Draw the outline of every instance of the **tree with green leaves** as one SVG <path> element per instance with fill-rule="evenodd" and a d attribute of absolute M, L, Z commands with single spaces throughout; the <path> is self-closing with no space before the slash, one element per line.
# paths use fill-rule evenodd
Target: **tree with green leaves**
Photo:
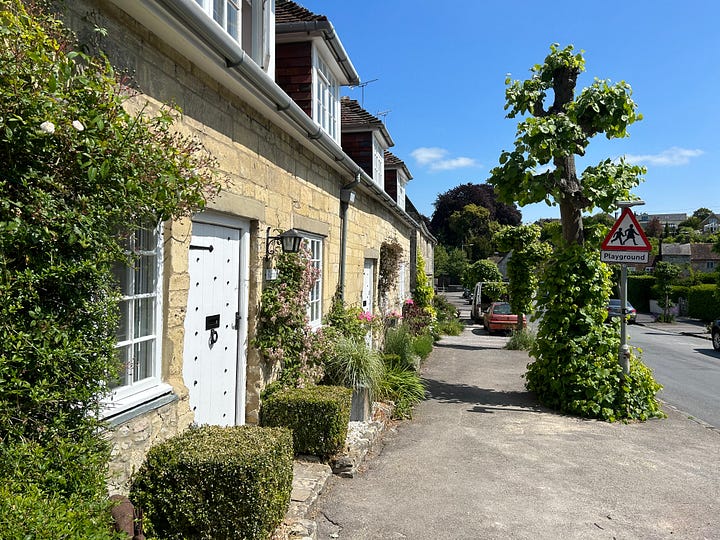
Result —
<path fill-rule="evenodd" d="M 659 298 L 658 304 L 663 310 L 660 320 L 664 322 L 672 322 L 673 318 L 670 312 L 673 304 L 670 298 L 671 288 L 680 273 L 680 267 L 671 263 L 660 261 L 655 264 L 653 272 L 656 280 L 655 288 Z"/>
<path fill-rule="evenodd" d="M 505 109 L 509 118 L 520 117 L 513 151 L 502 151 L 499 166 L 493 169 L 488 182 L 496 187 L 500 200 L 524 205 L 543 201 L 560 207 L 562 236 L 553 258 L 546 265 L 538 297 L 544 313 L 531 353 L 536 360 L 528 366 L 527 385 L 544 404 L 565 412 L 611 420 L 629 418 L 643 419 L 661 414 L 655 394 L 659 388 L 648 370 L 635 358 L 631 364 L 631 377 L 623 381 L 617 358 L 619 340 L 615 329 L 603 325 L 610 289 L 610 272 L 599 256 L 599 228 L 584 230 L 582 215 L 597 208 L 605 212 L 614 212 L 617 200 L 630 199 L 630 189 L 638 184 L 644 169 L 624 161 L 607 159 L 578 173 L 575 158 L 584 155 L 591 140 L 600 133 L 609 139 L 628 137 L 628 126 L 640 119 L 628 83 L 597 80 L 576 95 L 577 78 L 585 70 L 585 58 L 571 46 L 561 48 L 554 43 L 544 62 L 533 67 L 530 78 L 524 81 L 507 81 Z"/>
<path fill-rule="evenodd" d="M 531 314 L 533 309 L 533 303 L 537 288 L 540 265 L 550 256 L 552 249 L 550 245 L 540 241 L 541 228 L 536 225 L 521 225 L 514 227 L 505 227 L 496 234 L 495 239 L 500 249 L 504 251 L 511 251 L 512 255 L 508 262 L 507 269 L 509 281 L 508 290 L 512 312 L 518 315 L 517 331 L 522 331 L 524 327 L 524 314 Z"/>
<path fill-rule="evenodd" d="M 434 248 L 434 264 L 435 274 L 438 278 L 439 282 L 438 286 L 445 286 L 449 284 L 458 284 L 462 282 L 462 278 L 468 265 L 468 258 L 465 250 L 458 248 L 447 248 L 443 245 L 439 244 Z"/>
<path fill-rule="evenodd" d="M 493 169 L 488 182 L 496 187 L 500 200 L 507 202 L 517 201 L 520 206 L 541 202 L 560 207 L 564 241 L 568 244 L 584 244 L 582 213 L 597 207 L 606 212 L 613 212 L 616 200 L 629 199 L 629 190 L 638 184 L 645 169 L 625 162 L 607 159 L 595 166 L 589 166 L 579 175 L 574 156 L 583 156 L 592 138 L 603 133 L 607 139 L 628 137 L 627 127 L 641 118 L 631 97 L 631 87 L 623 81 L 611 85 L 608 81 L 596 80 L 576 97 L 575 90 L 578 77 L 585 69 L 585 60 L 581 52 L 576 54 L 572 45 L 561 49 L 554 43 L 543 64 L 533 66 L 531 78 L 524 81 L 506 80 L 506 108 L 508 117 L 527 116 L 519 123 L 514 150 L 501 152 L 500 166 Z M 546 107 L 551 91 L 553 95 L 550 107 Z"/>

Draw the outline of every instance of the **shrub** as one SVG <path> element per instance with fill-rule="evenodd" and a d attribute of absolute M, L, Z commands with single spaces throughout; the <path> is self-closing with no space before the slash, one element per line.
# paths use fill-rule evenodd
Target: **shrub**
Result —
<path fill-rule="evenodd" d="M 457 336 L 461 334 L 466 326 L 460 321 L 456 319 L 454 320 L 440 321 L 435 324 L 435 330 L 439 335 Z"/>
<path fill-rule="evenodd" d="M 270 429 L 253 426 L 238 426 L 232 427 L 204 426 L 191 429 L 151 449 L 133 481 L 130 498 L 143 509 L 146 527 L 149 533 L 160 538 L 172 539 L 203 538 L 246 539 L 267 539 L 283 519 L 289 505 L 293 471 L 291 433 L 284 429 Z"/>
<path fill-rule="evenodd" d="M 426 308 L 423 308 L 412 300 L 407 300 L 403 305 L 402 313 L 403 321 L 413 335 L 417 335 L 431 331 L 434 320 L 434 314 Z"/>
<path fill-rule="evenodd" d="M 364 339 L 367 332 L 367 328 L 360 318 L 362 311 L 359 307 L 345 307 L 342 297 L 339 291 L 334 295 L 330 310 L 324 318 L 323 322 L 326 335 L 333 338 L 339 335 L 348 338 L 360 340 Z"/>
<path fill-rule="evenodd" d="M 395 405 L 393 416 L 397 418 L 411 418 L 413 407 L 425 398 L 425 387 L 417 372 L 406 368 L 402 360 L 395 355 L 384 355 L 386 367 L 385 372 L 378 394 L 378 398 L 383 401 L 392 401 Z"/>
<path fill-rule="evenodd" d="M 363 340 L 340 337 L 332 346 L 325 363 L 325 380 L 330 384 L 340 385 L 355 389 L 368 388 L 373 395 L 377 389 L 378 384 L 383 374 L 384 366 L 379 352 L 368 347 Z"/>
<path fill-rule="evenodd" d="M 399 365 L 406 369 L 416 370 L 418 368 L 420 359 L 413 349 L 413 342 L 414 338 L 406 324 L 402 324 L 393 328 L 386 330 L 383 351 L 385 355 L 395 355 L 398 359 Z"/>
<path fill-rule="evenodd" d="M 196 141 L 173 132 L 177 111 L 128 113 L 123 105 L 129 94 L 105 58 L 92 57 L 79 51 L 60 21 L 37 8 L 50 3 L 0 0 L 0 151 L 2 166 L 0 183 L 0 427 L 2 483 L 9 491 L 18 514 L 12 518 L 27 525 L 28 535 L 8 535 L 3 537 L 63 537 L 49 532 L 53 514 L 73 520 L 73 504 L 82 512 L 105 490 L 102 480 L 109 454 L 98 420 L 103 398 L 118 367 L 115 349 L 119 299 L 110 267 L 117 262 L 131 262 L 119 240 L 142 222 L 155 224 L 201 209 L 220 186 L 211 179 L 213 162 Z M 46 500 L 48 516 L 34 515 Z M 88 536 L 95 532 L 82 515 L 76 522 L 88 524 Z"/>
<path fill-rule="evenodd" d="M 455 336 L 461 334 L 464 328 L 464 324 L 458 319 L 458 311 L 456 307 L 447 300 L 447 298 L 441 295 L 436 295 L 433 300 L 434 308 L 435 306 L 437 320 L 435 326 L 435 331 L 440 335 L 450 335 Z"/>
<path fill-rule="evenodd" d="M 35 486 L 24 486 L 18 490 L 13 490 L 4 484 L 0 488 L 0 539 L 29 539 L 98 540 L 123 539 L 122 535 L 113 533 L 109 502 L 105 499 L 89 499 L 76 495 L 65 497 L 50 493 L 44 493 Z"/>
<path fill-rule="evenodd" d="M 290 428 L 293 435 L 293 446 L 295 454 L 303 454 L 316 455 L 322 458 L 328 458 L 340 451 L 345 444 L 351 408 L 352 391 L 348 388 L 335 386 L 312 386 L 304 388 L 291 388 L 275 392 L 261 404 L 261 422 L 262 426 Z"/>
<path fill-rule="evenodd" d="M 263 289 L 258 317 L 258 326 L 254 344 L 269 364 L 281 367 L 280 380 L 284 386 L 303 386 L 307 384 L 314 384 L 322 378 L 322 368 L 327 350 L 327 342 L 322 329 L 315 331 L 307 325 L 307 310 L 310 289 L 314 286 L 319 271 L 313 264 L 307 251 L 299 253 L 280 253 L 275 262 L 281 279 L 266 282 Z"/>
<path fill-rule="evenodd" d="M 434 336 L 431 334 L 422 334 L 415 337 L 413 341 L 413 352 L 419 356 L 423 360 L 427 358 L 432 351 L 433 347 L 434 340 Z"/>
<path fill-rule="evenodd" d="M 535 342 L 535 333 L 527 328 L 523 328 L 520 332 L 516 329 L 513 330 L 511 336 L 506 345 L 505 348 L 509 350 L 530 350 Z"/>
<path fill-rule="evenodd" d="M 720 304 L 714 294 L 717 288 L 716 285 L 704 284 L 691 287 L 688 293 L 688 302 L 689 316 L 695 318 L 700 319 L 707 322 L 720 317 Z"/>

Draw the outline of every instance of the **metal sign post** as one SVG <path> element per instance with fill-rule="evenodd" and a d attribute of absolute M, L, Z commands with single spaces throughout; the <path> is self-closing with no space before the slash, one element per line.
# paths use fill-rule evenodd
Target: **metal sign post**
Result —
<path fill-rule="evenodd" d="M 644 200 L 635 201 L 618 201 L 617 205 L 622 209 L 622 213 L 602 243 L 601 252 L 601 261 L 608 263 L 621 264 L 620 293 L 621 322 L 620 333 L 620 345 L 618 353 L 618 362 L 622 369 L 624 377 L 630 374 L 630 349 L 627 343 L 627 263 L 648 263 L 651 246 L 630 207 L 644 204 Z"/>

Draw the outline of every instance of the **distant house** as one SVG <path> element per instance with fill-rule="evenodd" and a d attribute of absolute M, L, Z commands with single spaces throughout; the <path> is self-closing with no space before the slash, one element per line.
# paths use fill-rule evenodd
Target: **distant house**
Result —
<path fill-rule="evenodd" d="M 708 243 L 695 243 L 675 244 L 671 243 L 662 245 L 662 261 L 683 267 L 683 274 L 687 274 L 691 269 L 697 272 L 712 272 L 720 267 L 720 254 L 716 253 L 712 249 L 714 244 Z"/>
<path fill-rule="evenodd" d="M 720 254 L 713 251 L 713 244 L 709 243 L 695 243 L 690 245 L 691 249 L 691 265 L 692 269 L 698 272 L 713 272 L 720 267 Z"/>
<path fill-rule="evenodd" d="M 715 233 L 720 231 L 720 217 L 718 214 L 712 213 L 700 223 L 700 230 L 704 233 Z"/>
<path fill-rule="evenodd" d="M 675 232 L 680 224 L 688 218 L 686 213 L 651 214 L 646 213 L 641 213 L 636 215 L 639 223 L 646 230 L 648 226 L 656 217 L 663 227 L 664 231 L 665 229 L 671 232 Z"/>

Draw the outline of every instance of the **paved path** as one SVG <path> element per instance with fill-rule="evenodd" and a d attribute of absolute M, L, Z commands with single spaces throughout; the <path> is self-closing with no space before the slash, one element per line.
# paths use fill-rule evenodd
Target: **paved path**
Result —
<path fill-rule="evenodd" d="M 720 538 L 720 434 L 669 409 L 667 419 L 628 425 L 589 421 L 562 416 L 539 407 L 533 395 L 525 391 L 522 377 L 528 360 L 527 353 L 503 350 L 504 338 L 487 336 L 478 326 L 469 326 L 461 336 L 441 340 L 422 369 L 430 396 L 417 409 L 413 420 L 386 434 L 383 449 L 366 463 L 366 471 L 352 479 L 331 478 L 315 508 L 319 540 L 330 538 L 369 540 L 392 539 L 613 539 L 689 539 Z"/>

